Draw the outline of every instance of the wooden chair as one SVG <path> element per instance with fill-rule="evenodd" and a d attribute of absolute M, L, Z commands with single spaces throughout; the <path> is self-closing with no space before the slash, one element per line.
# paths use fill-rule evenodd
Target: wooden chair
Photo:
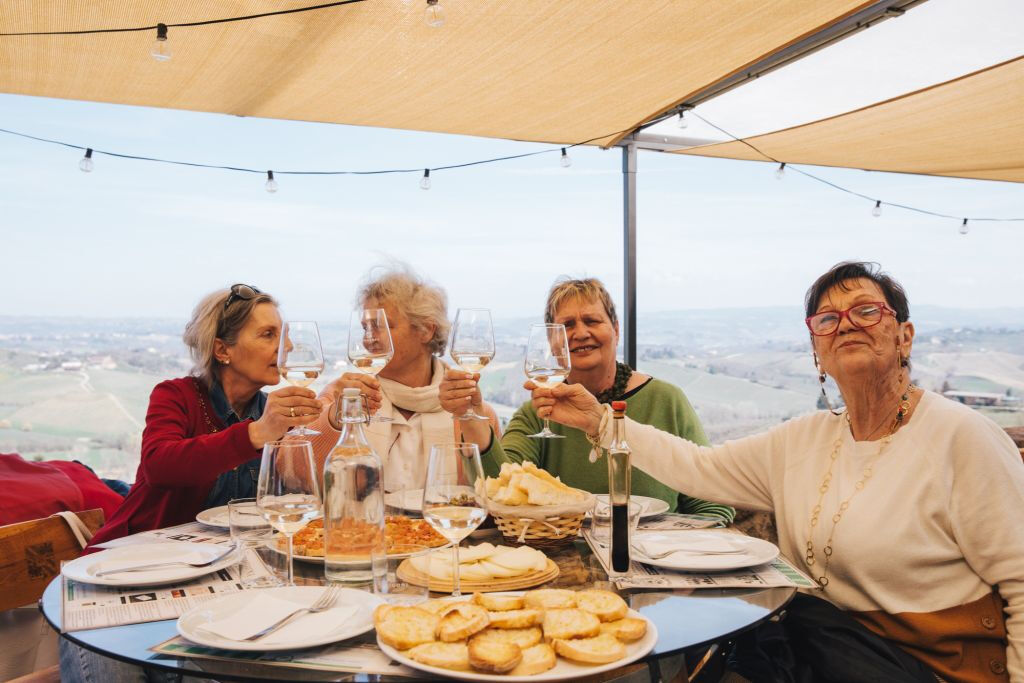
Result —
<path fill-rule="evenodd" d="M 56 661 L 56 636 L 45 624 L 37 609 L 26 610 L 17 608 L 37 602 L 50 581 L 59 574 L 61 561 L 74 559 L 80 555 L 82 546 L 66 521 L 59 516 L 0 526 L 0 616 L 5 629 L 0 641 L 0 680 L 31 671 L 38 661 L 37 652 L 43 660 Z M 77 513 L 78 518 L 92 533 L 103 524 L 104 516 L 101 508 Z M 59 681 L 59 671 L 53 666 L 24 676 L 25 681 Z"/>

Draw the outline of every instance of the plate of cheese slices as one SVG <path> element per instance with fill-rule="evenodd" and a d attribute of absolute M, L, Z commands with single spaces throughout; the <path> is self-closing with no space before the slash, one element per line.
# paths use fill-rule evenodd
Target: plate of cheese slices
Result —
<path fill-rule="evenodd" d="M 446 598 L 428 601 L 414 607 L 383 605 L 373 613 L 380 650 L 398 662 L 433 675 L 473 681 L 560 681 L 592 676 L 624 666 L 645 656 L 658 641 L 656 625 L 634 610 L 616 593 L 600 590 L 539 589 L 534 591 L 475 594 L 470 598 Z"/>
<path fill-rule="evenodd" d="M 536 586 L 556 578 L 559 574 L 559 567 L 541 551 L 527 546 L 514 547 L 485 543 L 458 549 L 460 590 L 484 592 L 512 590 Z M 400 578 L 414 585 L 428 586 L 431 591 L 452 592 L 454 585 L 453 557 L 449 548 L 437 552 L 411 557 L 400 564 L 397 571 Z"/>

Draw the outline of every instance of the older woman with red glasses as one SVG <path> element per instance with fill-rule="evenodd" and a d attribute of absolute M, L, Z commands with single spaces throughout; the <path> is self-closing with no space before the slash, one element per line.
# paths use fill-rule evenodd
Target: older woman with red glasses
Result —
<path fill-rule="evenodd" d="M 820 584 L 820 598 L 799 593 L 780 623 L 768 623 L 738 642 L 732 663 L 737 671 L 754 681 L 933 681 L 938 677 L 948 681 L 1024 680 L 1024 526 L 1018 522 L 1024 505 L 1024 466 L 1012 441 L 996 424 L 974 410 L 913 385 L 909 366 L 914 330 L 904 289 L 874 264 L 850 262 L 836 265 L 811 285 L 805 301 L 814 361 L 822 384 L 827 374 L 836 380 L 846 405 L 843 411 L 822 411 L 783 423 L 770 431 L 714 447 L 704 447 L 631 420 L 625 425 L 635 465 L 657 479 L 697 495 L 746 508 L 775 511 L 781 551 Z M 611 435 L 609 413 L 580 384 L 533 390 L 538 415 L 581 429 L 607 446 Z"/>

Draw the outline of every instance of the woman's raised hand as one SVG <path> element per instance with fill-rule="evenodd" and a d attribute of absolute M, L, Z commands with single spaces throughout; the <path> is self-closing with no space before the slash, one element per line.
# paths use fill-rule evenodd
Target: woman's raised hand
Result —
<path fill-rule="evenodd" d="M 371 414 L 376 412 L 381 406 L 383 396 L 379 381 L 375 376 L 358 372 L 349 372 L 342 375 L 323 389 L 319 397 L 332 403 L 336 402 L 340 397 L 344 388 L 358 388 L 367 400 L 367 408 Z"/>
<path fill-rule="evenodd" d="M 481 407 L 483 401 L 478 385 L 479 373 L 471 373 L 449 367 L 445 372 L 444 377 L 439 386 L 439 396 L 441 407 L 447 412 L 457 417 L 465 413 L 471 405 L 474 409 Z"/>
<path fill-rule="evenodd" d="M 531 381 L 527 381 L 523 386 L 532 392 L 532 402 L 539 417 L 549 419 L 564 425 L 579 429 L 590 435 L 595 435 L 599 429 L 604 410 L 602 404 L 580 384 L 559 384 L 551 388 L 540 387 Z"/>
<path fill-rule="evenodd" d="M 288 386 L 269 393 L 263 413 L 260 419 L 249 424 L 249 437 L 254 448 L 262 448 L 266 442 L 278 440 L 292 427 L 309 424 L 315 421 L 321 412 L 322 407 L 314 392 L 307 388 Z"/>

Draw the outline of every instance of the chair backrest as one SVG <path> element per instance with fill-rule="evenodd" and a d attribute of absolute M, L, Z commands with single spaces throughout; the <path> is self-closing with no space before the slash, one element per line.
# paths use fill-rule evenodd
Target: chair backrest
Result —
<path fill-rule="evenodd" d="M 82 548 L 66 521 L 60 517 L 49 517 L 4 526 L 0 526 L 0 611 L 28 604 L 39 599 L 49 581 L 59 574 L 61 561 L 73 559 L 80 555 Z M 77 513 L 82 522 L 93 532 L 103 525 L 104 515 L 100 508 Z"/>

